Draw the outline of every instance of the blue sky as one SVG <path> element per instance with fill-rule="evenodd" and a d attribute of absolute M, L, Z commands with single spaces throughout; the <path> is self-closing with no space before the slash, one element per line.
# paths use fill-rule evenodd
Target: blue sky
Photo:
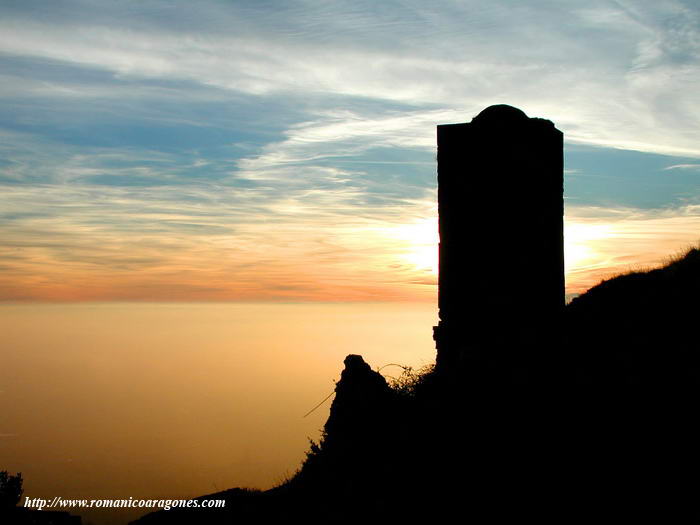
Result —
<path fill-rule="evenodd" d="M 0 300 L 431 300 L 435 297 L 434 252 L 435 201 L 435 125 L 469 120 L 490 104 L 507 103 L 554 122 L 565 134 L 568 280 L 570 291 L 581 291 L 604 276 L 635 267 L 656 264 L 700 237 L 700 7 L 692 1 L 488 1 L 351 1 L 67 1 L 3 1 L 0 5 Z"/>

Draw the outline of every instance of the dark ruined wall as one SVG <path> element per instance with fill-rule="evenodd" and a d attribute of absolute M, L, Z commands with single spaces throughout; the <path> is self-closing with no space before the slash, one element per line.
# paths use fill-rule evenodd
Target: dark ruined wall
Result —
<path fill-rule="evenodd" d="M 523 112 L 513 107 L 501 105 L 488 107 L 469 123 L 438 126 L 438 190 L 440 243 L 439 298 L 440 325 L 436 329 L 439 367 L 449 361 L 495 348 L 521 346 L 526 350 L 537 337 L 543 343 L 552 336 L 564 303 L 563 190 L 563 134 L 548 120 L 527 117 Z"/>

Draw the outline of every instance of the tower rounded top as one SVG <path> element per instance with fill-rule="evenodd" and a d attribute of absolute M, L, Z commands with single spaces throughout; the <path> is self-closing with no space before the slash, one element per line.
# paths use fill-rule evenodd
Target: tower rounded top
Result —
<path fill-rule="evenodd" d="M 480 112 L 473 120 L 477 122 L 492 121 L 490 122 L 505 121 L 511 121 L 528 119 L 527 115 L 521 110 L 512 106 L 504 104 L 499 104 L 490 106 Z"/>

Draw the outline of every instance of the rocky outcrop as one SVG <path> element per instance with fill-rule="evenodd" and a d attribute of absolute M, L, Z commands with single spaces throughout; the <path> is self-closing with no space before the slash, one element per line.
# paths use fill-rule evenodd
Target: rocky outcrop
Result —
<path fill-rule="evenodd" d="M 341 374 L 341 378 L 336 385 L 336 395 L 331 407 L 329 417 L 324 428 L 326 436 L 325 441 L 326 446 L 331 446 L 342 443 L 351 446 L 359 446 L 363 436 L 375 434 L 378 426 L 383 426 L 380 422 L 388 417 L 386 411 L 391 400 L 391 390 L 383 376 L 374 370 L 363 360 L 362 356 L 350 354 L 344 360 L 345 367 Z"/>

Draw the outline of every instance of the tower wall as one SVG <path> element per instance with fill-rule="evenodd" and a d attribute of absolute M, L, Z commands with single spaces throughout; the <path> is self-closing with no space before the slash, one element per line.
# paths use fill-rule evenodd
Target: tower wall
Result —
<path fill-rule="evenodd" d="M 438 368 L 500 349 L 510 352 L 532 352 L 533 342 L 547 346 L 555 339 L 564 303 L 563 188 L 563 134 L 548 120 L 527 117 L 521 110 L 508 106 L 491 106 L 483 111 L 469 123 L 437 126 L 438 155 L 439 251 L 439 324 L 435 329 Z"/>

